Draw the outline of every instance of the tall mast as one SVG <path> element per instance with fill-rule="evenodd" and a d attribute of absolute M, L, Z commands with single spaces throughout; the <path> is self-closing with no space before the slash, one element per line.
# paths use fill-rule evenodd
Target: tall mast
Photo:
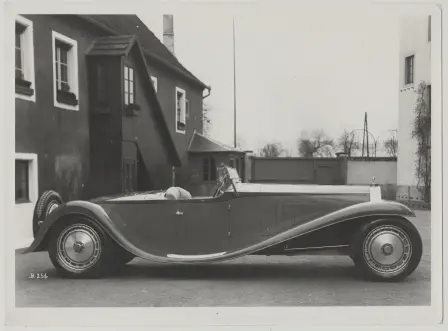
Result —
<path fill-rule="evenodd" d="M 236 149 L 237 145 L 237 141 L 236 134 L 237 130 L 236 125 L 236 66 L 235 47 L 235 21 L 233 16 L 233 64 L 234 84 L 234 146 Z"/>

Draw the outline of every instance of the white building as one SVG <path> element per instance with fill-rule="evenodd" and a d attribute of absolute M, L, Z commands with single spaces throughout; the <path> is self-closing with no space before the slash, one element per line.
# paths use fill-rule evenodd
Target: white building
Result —
<path fill-rule="evenodd" d="M 412 138 L 413 123 L 415 118 L 414 109 L 415 103 L 417 96 L 416 92 L 420 83 L 424 81 L 428 86 L 429 95 L 430 97 L 431 71 L 431 17 L 423 14 L 408 16 L 402 19 L 400 27 L 399 75 L 399 121 L 398 144 L 397 185 L 397 200 L 414 200 L 421 201 L 422 195 L 417 189 L 416 165 L 415 165 L 417 145 L 416 140 Z"/>

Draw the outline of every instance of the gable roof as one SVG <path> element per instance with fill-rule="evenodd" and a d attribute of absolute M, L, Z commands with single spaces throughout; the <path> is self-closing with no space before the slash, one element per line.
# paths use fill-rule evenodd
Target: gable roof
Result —
<path fill-rule="evenodd" d="M 164 115 L 153 85 L 144 54 L 138 41 L 134 36 L 108 36 L 106 37 L 101 37 L 94 40 L 90 48 L 87 52 L 88 56 L 110 55 L 115 56 L 128 55 L 133 48 L 136 48 L 136 63 L 141 66 L 143 70 L 137 70 L 142 77 L 143 90 L 148 98 L 149 103 L 154 114 L 157 123 L 157 127 L 161 128 L 162 141 L 166 144 L 166 146 L 170 160 L 174 166 L 181 166 L 181 161 Z M 147 153 L 142 153 L 143 158 Z"/>
<path fill-rule="evenodd" d="M 194 130 L 190 143 L 188 150 L 191 153 L 220 153 L 224 152 L 229 153 L 233 152 L 234 153 L 245 153 L 245 151 L 229 146 L 211 139 L 211 138 L 205 136 Z"/>
<path fill-rule="evenodd" d="M 137 15 L 79 15 L 81 18 L 90 22 L 114 35 L 136 35 L 144 54 L 149 60 L 153 60 L 167 69 L 180 76 L 192 83 L 204 89 L 209 87 L 201 81 L 181 64 L 179 61 L 165 46 L 143 22 L 139 19 Z"/>

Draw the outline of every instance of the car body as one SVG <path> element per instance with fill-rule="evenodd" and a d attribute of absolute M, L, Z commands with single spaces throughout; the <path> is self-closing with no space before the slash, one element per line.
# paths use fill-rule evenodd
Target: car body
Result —
<path fill-rule="evenodd" d="M 421 239 L 417 230 L 407 218 L 416 216 L 407 206 L 396 202 L 382 200 L 380 186 L 313 185 L 242 183 L 235 169 L 222 165 L 218 170 L 217 190 L 213 197 L 192 197 L 171 199 L 167 198 L 166 190 L 136 193 L 98 198 L 88 201 L 73 201 L 62 203 L 55 209 L 52 198 L 37 204 L 41 211 L 45 209 L 45 205 L 51 205 L 52 210 L 45 214 L 36 233 L 34 242 L 24 253 L 48 250 L 53 263 L 65 276 L 88 276 L 104 274 L 103 269 L 126 263 L 134 257 L 162 263 L 208 263 L 224 261 L 248 255 L 342 254 L 351 257 L 360 270 L 373 279 L 390 280 L 400 280 L 412 273 L 419 263 L 422 253 Z"/>

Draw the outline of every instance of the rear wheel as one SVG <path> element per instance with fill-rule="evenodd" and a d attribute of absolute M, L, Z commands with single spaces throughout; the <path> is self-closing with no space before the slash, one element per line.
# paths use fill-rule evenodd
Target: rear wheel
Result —
<path fill-rule="evenodd" d="M 377 220 L 363 225 L 357 232 L 354 239 L 351 256 L 356 266 L 364 275 L 373 280 L 386 281 L 401 281 L 412 273 L 416 268 L 421 260 L 422 252 L 422 241 L 418 231 L 412 223 L 405 219 L 389 219 L 387 220 Z"/>
<path fill-rule="evenodd" d="M 48 247 L 49 256 L 54 266 L 63 276 L 71 278 L 94 278 L 102 276 L 113 271 L 118 265 L 114 263 L 115 253 L 115 242 L 97 225 L 89 219 L 82 217 L 78 217 L 69 221 L 61 221 L 52 231 Z"/>

